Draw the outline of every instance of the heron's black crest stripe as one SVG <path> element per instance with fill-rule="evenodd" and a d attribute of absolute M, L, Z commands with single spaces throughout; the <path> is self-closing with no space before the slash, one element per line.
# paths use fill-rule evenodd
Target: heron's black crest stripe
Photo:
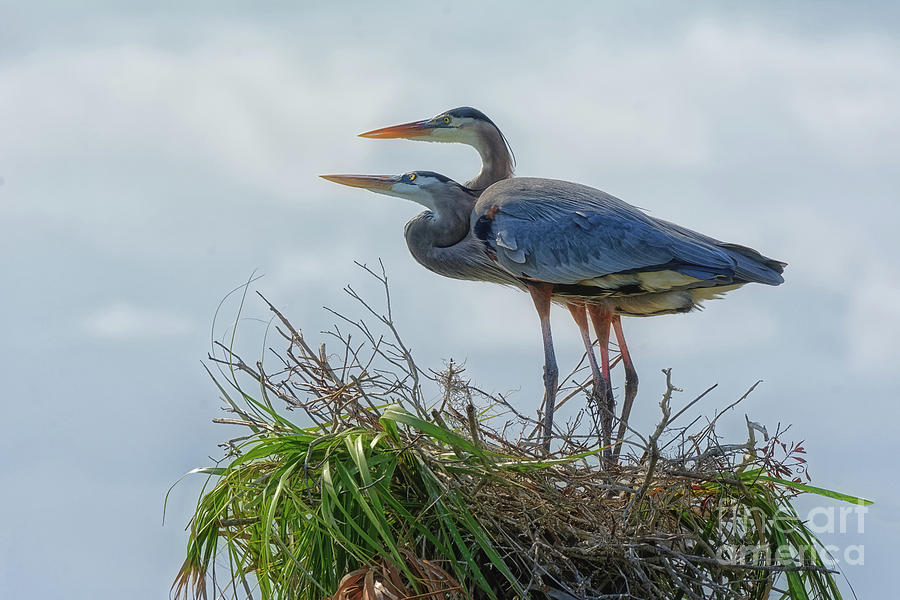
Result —
<path fill-rule="evenodd" d="M 438 180 L 443 183 L 451 182 L 456 183 L 445 175 L 436 172 L 430 171 L 413 171 L 417 176 L 424 177 L 429 177 L 434 178 Z"/>
<path fill-rule="evenodd" d="M 447 111 L 447 114 L 457 118 L 470 118 L 483 121 L 490 124 L 497 130 L 510 154 L 511 163 L 515 167 L 516 159 L 513 150 L 506 137 L 493 121 L 482 112 L 477 109 L 470 107 L 460 107 Z"/>
<path fill-rule="evenodd" d="M 448 114 L 457 118 L 469 118 L 486 121 L 496 127 L 489 117 L 480 111 L 471 107 L 459 107 L 448 111 Z"/>
<path fill-rule="evenodd" d="M 479 191 L 470 189 L 440 173 L 429 171 L 412 171 L 418 177 L 436 178 L 441 183 L 454 185 L 463 191 L 471 195 L 477 195 Z"/>

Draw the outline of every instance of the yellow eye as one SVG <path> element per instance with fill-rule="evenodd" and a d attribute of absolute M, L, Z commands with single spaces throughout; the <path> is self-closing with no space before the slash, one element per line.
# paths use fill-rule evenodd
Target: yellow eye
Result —
<path fill-rule="evenodd" d="M 448 116 L 444 116 L 442 120 L 443 120 L 444 124 L 450 124 L 451 120 L 452 119 Z"/>
<path fill-rule="evenodd" d="M 411 182 L 415 180 L 417 176 L 416 175 L 415 173 L 410 173 L 408 176 L 409 181 Z"/>

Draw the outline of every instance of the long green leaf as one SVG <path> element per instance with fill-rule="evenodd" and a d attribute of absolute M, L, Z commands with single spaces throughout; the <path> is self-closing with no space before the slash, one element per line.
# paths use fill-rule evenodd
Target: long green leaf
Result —
<path fill-rule="evenodd" d="M 802 491 L 816 494 L 821 496 L 856 504 L 866 506 L 874 504 L 873 501 L 856 496 L 788 480 L 763 474 L 757 470 L 741 474 L 741 479 L 752 480 L 759 480 L 771 482 Z"/>

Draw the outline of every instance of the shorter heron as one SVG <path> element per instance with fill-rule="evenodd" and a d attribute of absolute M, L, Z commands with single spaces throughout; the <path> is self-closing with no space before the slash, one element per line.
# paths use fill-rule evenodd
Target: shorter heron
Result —
<path fill-rule="evenodd" d="M 588 306 L 600 339 L 601 373 L 608 382 L 609 368 L 608 340 L 611 325 L 620 334 L 615 315 L 647 316 L 688 312 L 703 302 L 752 282 L 779 286 L 786 264 L 766 257 L 748 247 L 726 243 L 651 216 L 611 195 L 583 185 L 550 179 L 516 178 L 499 181 L 479 195 L 444 176 L 430 171 L 416 171 L 397 176 L 323 175 L 329 181 L 411 200 L 428 209 L 406 223 L 405 236 L 412 255 L 426 268 L 449 277 L 513 285 L 530 292 L 539 316 L 545 355 L 544 386 L 543 446 L 550 451 L 558 374 L 549 320 L 551 302 Z M 612 432 L 605 426 L 604 441 L 608 446 Z"/>

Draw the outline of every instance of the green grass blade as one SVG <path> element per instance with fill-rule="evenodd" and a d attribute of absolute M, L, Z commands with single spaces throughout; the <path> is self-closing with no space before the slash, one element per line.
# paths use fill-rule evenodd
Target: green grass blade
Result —
<path fill-rule="evenodd" d="M 761 474 L 758 471 L 748 478 L 751 480 L 758 480 L 771 482 L 802 491 L 850 503 L 866 506 L 874 504 L 874 502 L 864 498 L 805 484 L 767 475 Z"/>

